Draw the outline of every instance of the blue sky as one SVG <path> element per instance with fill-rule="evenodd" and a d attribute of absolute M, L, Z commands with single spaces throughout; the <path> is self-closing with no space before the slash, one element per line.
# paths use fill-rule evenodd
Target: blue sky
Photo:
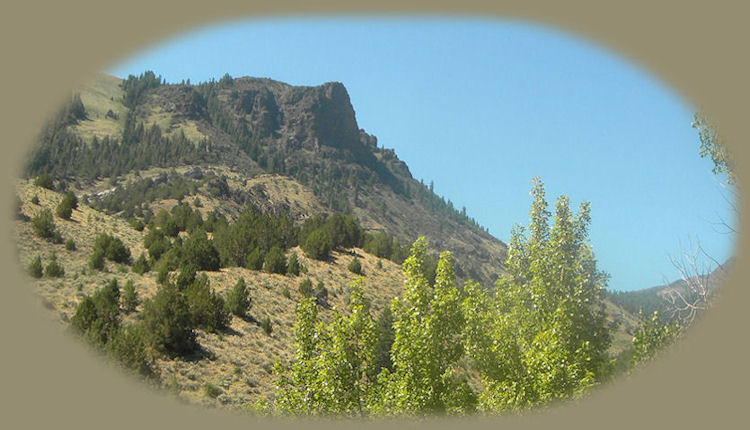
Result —
<path fill-rule="evenodd" d="M 194 84 L 224 75 L 266 77 L 296 85 L 317 85 L 330 81 L 341 81 L 348 90 L 360 127 L 377 137 L 380 145 L 392 149 L 407 163 L 414 177 L 435 184 L 435 191 L 461 208 L 505 242 L 514 223 L 528 224 L 531 178 L 541 176 L 551 207 L 558 195 L 567 194 L 575 205 L 584 200 L 592 203 L 591 241 L 601 269 L 611 274 L 610 290 L 643 289 L 678 277 L 668 258 L 696 241 L 721 262 L 732 254 L 733 238 L 713 225 L 721 219 L 735 222 L 720 182 L 711 172 L 711 162 L 698 156 L 699 139 L 691 124 L 695 108 L 646 70 L 589 40 L 527 22 L 449 18 L 363 17 L 302 17 L 294 18 L 235 21 L 206 27 L 160 42 L 106 70 L 120 78 L 150 70 L 174 83 L 188 78 Z"/>

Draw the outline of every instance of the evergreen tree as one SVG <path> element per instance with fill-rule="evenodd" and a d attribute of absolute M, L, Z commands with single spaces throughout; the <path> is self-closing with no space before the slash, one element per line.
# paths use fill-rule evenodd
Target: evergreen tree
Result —
<path fill-rule="evenodd" d="M 240 277 L 237 282 L 233 287 L 226 301 L 228 310 L 233 314 L 237 316 L 244 317 L 250 307 L 251 301 L 249 295 L 249 291 L 247 290 L 244 278 Z"/>

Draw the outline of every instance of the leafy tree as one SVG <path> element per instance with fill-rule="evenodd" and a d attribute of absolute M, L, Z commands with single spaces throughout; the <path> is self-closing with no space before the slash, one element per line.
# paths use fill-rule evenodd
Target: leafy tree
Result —
<path fill-rule="evenodd" d="M 657 353 L 675 341 L 680 336 L 681 332 L 680 326 L 676 323 L 666 324 L 662 322 L 657 310 L 648 319 L 644 319 L 636 330 L 633 335 L 633 353 L 630 360 L 631 367 L 636 367 L 653 360 Z"/>
<path fill-rule="evenodd" d="M 282 249 L 276 246 L 273 246 L 266 255 L 263 266 L 263 270 L 269 273 L 273 273 L 284 274 L 286 271 L 286 259 Z"/>
<path fill-rule="evenodd" d="M 458 362 L 464 353 L 460 335 L 465 321 L 460 306 L 460 294 L 455 285 L 451 254 L 445 250 L 440 256 L 434 288 L 430 289 L 424 274 L 427 244 L 421 236 L 412 246 L 411 255 L 402 263 L 406 279 L 402 298 L 394 299 L 392 303 L 394 338 L 391 350 L 393 372 L 383 371 L 379 378 L 384 387 L 381 395 L 383 399 L 376 406 L 379 412 L 398 414 L 452 413 L 473 411 L 474 400 L 466 381 L 458 375 Z"/>
<path fill-rule="evenodd" d="M 393 371 L 393 364 L 391 359 L 390 352 L 394 340 L 393 319 L 393 315 L 389 307 L 385 307 L 381 312 L 375 325 L 377 340 L 374 348 L 373 363 L 371 370 L 370 378 L 374 380 L 382 369 L 387 369 L 388 373 Z"/>
<path fill-rule="evenodd" d="M 234 315 L 242 317 L 246 314 L 250 307 L 251 301 L 249 295 L 249 291 L 247 290 L 244 278 L 240 277 L 237 282 L 233 287 L 228 296 L 226 302 L 228 310 Z"/>
<path fill-rule="evenodd" d="M 346 317 L 335 311 L 329 326 L 322 326 L 317 319 L 317 308 L 311 297 L 304 297 L 299 301 L 295 310 L 294 340 L 297 353 L 288 373 L 279 362 L 273 369 L 277 377 L 276 407 L 281 413 L 317 415 L 337 414 L 350 415 L 364 415 L 368 413 L 368 401 L 371 396 L 373 386 L 368 377 L 375 340 L 375 329 L 369 314 L 369 303 L 364 297 L 360 279 L 352 284 L 352 293 L 349 304 L 350 312 Z"/>
<path fill-rule="evenodd" d="M 362 275 L 362 269 L 361 264 L 358 258 L 354 257 L 348 265 L 347 267 L 350 272 L 360 275 Z"/>
<path fill-rule="evenodd" d="M 31 225 L 34 232 L 38 237 L 52 241 L 56 231 L 56 227 L 53 220 L 53 216 L 51 210 L 47 208 L 44 208 L 36 215 L 31 219 Z"/>
<path fill-rule="evenodd" d="M 38 254 L 31 262 L 28 267 L 27 271 L 32 277 L 37 278 L 41 278 L 43 275 L 43 269 L 41 261 L 41 258 Z"/>
<path fill-rule="evenodd" d="M 123 289 L 122 302 L 122 307 L 124 311 L 129 313 L 135 311 L 137 307 L 140 303 L 140 298 L 139 298 L 133 282 L 132 280 L 128 280 Z"/>
<path fill-rule="evenodd" d="M 710 157 L 714 165 L 713 171 L 715 174 L 726 173 L 728 184 L 736 184 L 736 176 L 733 161 L 728 151 L 726 144 L 714 125 L 701 113 L 696 113 L 692 125 L 698 131 L 701 144 L 700 147 L 700 157 Z"/>
<path fill-rule="evenodd" d="M 571 215 L 567 196 L 561 196 L 555 204 L 554 223 L 550 228 L 543 184 L 535 177 L 532 191 L 533 201 L 530 213 L 529 235 L 525 236 L 523 228 L 516 226 L 511 232 L 506 263 L 507 275 L 497 280 L 492 297 L 474 283 L 468 283 L 465 288 L 466 296 L 463 305 L 465 319 L 464 342 L 470 358 L 482 377 L 484 389 L 478 398 L 480 409 L 490 412 L 521 409 L 578 395 L 608 377 L 612 366 L 606 353 L 611 341 L 610 328 L 600 304 L 607 275 L 597 270 L 593 252 L 587 242 L 590 209 L 588 203 L 582 203 L 576 216 Z"/>

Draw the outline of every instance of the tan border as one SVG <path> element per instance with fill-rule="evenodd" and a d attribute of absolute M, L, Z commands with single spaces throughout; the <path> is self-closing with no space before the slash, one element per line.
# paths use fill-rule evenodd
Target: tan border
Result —
<path fill-rule="evenodd" d="M 594 38 L 603 44 L 641 62 L 691 100 L 711 111 L 741 160 L 740 177 L 747 155 L 745 117 L 748 97 L 747 8 L 733 3 L 702 2 L 699 7 L 687 6 L 685 2 L 622 1 L 618 2 L 570 1 L 562 2 L 469 0 L 448 2 L 440 0 L 378 1 L 363 5 L 341 0 L 316 2 L 314 10 L 304 1 L 268 2 L 224 0 L 196 3 L 153 4 L 146 0 L 128 0 L 109 5 L 92 1 L 71 1 L 40 5 L 26 3 L 2 6 L 0 27 L 3 58 L 1 115 L 4 153 L 0 163 L 8 184 L 18 168 L 20 156 L 52 109 L 77 81 L 153 41 L 198 24 L 252 13 L 262 15 L 282 13 L 387 11 L 486 14 L 534 19 Z M 9 422 L 6 428 L 103 428 L 147 427 L 180 428 L 247 427 L 261 424 L 240 416 L 204 412 L 198 408 L 181 406 L 119 376 L 58 333 L 58 327 L 39 317 L 37 304 L 18 274 L 13 249 L 8 239 L 0 241 L 5 279 L 0 300 L 2 323 L 2 420 Z M 725 289 L 721 303 L 674 353 L 631 380 L 617 383 L 583 403 L 524 419 L 499 423 L 522 427 L 621 428 L 658 427 L 696 428 L 725 427 L 745 421 L 748 382 L 746 317 L 742 316 L 749 295 L 741 280 L 747 279 L 747 266 L 742 265 L 747 248 L 747 238 L 742 236 L 738 250 L 738 266 Z M 495 428 L 497 421 L 472 423 Z"/>

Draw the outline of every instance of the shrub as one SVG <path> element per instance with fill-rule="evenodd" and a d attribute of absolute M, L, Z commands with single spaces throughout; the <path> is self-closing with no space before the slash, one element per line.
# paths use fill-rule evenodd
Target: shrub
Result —
<path fill-rule="evenodd" d="M 100 233 L 94 243 L 94 250 L 100 249 L 103 253 L 104 257 L 109 260 L 118 263 L 128 264 L 131 256 L 130 251 L 123 243 L 120 239 L 105 233 Z"/>
<path fill-rule="evenodd" d="M 47 266 L 45 267 L 44 274 L 47 277 L 64 277 L 64 270 L 62 266 L 58 263 L 56 255 L 53 253 Z"/>
<path fill-rule="evenodd" d="M 74 194 L 68 190 L 56 208 L 56 215 L 63 219 L 70 219 L 72 212 L 72 210 L 78 208 L 78 203 L 77 199 Z"/>
<path fill-rule="evenodd" d="M 261 322 L 261 326 L 264 332 L 269 336 L 272 332 L 272 326 L 270 318 L 266 315 Z"/>
<path fill-rule="evenodd" d="M 144 274 L 150 270 L 150 266 L 146 257 L 144 253 L 141 253 L 139 257 L 135 261 L 132 266 L 132 271 L 140 275 Z"/>
<path fill-rule="evenodd" d="M 263 267 L 264 259 L 265 259 L 262 251 L 260 248 L 256 248 L 247 255 L 245 267 L 252 270 L 261 270 Z"/>
<path fill-rule="evenodd" d="M 249 292 L 247 290 L 244 278 L 241 277 L 234 286 L 227 298 L 226 302 L 228 310 L 233 314 L 241 317 L 245 315 L 249 308 L 251 303 L 249 296 Z"/>
<path fill-rule="evenodd" d="M 69 251 L 75 251 L 76 249 L 76 245 L 73 239 L 70 238 L 65 241 L 65 249 Z"/>
<path fill-rule="evenodd" d="M 158 261 L 162 255 L 170 249 L 171 244 L 169 240 L 161 230 L 153 229 L 149 229 L 149 231 L 144 238 L 144 247 L 148 250 L 150 258 L 153 262 Z"/>
<path fill-rule="evenodd" d="M 144 223 L 140 220 L 135 218 L 132 218 L 129 222 L 130 226 L 137 231 L 143 231 L 145 227 Z"/>
<path fill-rule="evenodd" d="M 123 289 L 122 302 L 122 307 L 124 311 L 129 313 L 135 311 L 137 307 L 140 303 L 140 300 L 136 291 L 132 280 L 128 280 Z"/>
<path fill-rule="evenodd" d="M 291 253 L 288 259 L 287 264 L 287 274 L 295 276 L 299 275 L 301 269 L 299 261 L 296 253 Z"/>
<path fill-rule="evenodd" d="M 376 263 L 376 269 L 381 270 L 383 268 L 382 263 L 382 262 L 379 258 Z"/>
<path fill-rule="evenodd" d="M 298 287 L 298 291 L 305 297 L 309 297 L 312 293 L 313 289 L 312 285 L 312 281 L 308 278 L 306 278 L 299 283 Z"/>
<path fill-rule="evenodd" d="M 286 271 L 286 259 L 282 250 L 277 246 L 273 246 L 266 255 L 263 266 L 264 271 L 269 273 L 273 273 L 284 274 Z"/>
<path fill-rule="evenodd" d="M 157 272 L 157 283 L 161 285 L 164 285 L 168 283 L 169 279 L 169 270 L 167 266 L 165 265 L 161 265 L 161 266 Z"/>
<path fill-rule="evenodd" d="M 109 356 L 115 359 L 125 368 L 135 372 L 147 378 L 157 378 L 154 369 L 155 364 L 154 359 L 149 352 L 148 347 L 148 336 L 141 324 L 123 327 L 116 331 L 107 344 L 107 352 Z"/>
<path fill-rule="evenodd" d="M 43 269 L 41 261 L 41 258 L 38 254 L 35 259 L 32 260 L 27 269 L 29 275 L 35 278 L 41 278 L 43 275 Z"/>
<path fill-rule="evenodd" d="M 216 398 L 220 395 L 223 394 L 223 390 L 215 385 L 207 381 L 204 385 L 204 391 L 206 395 L 212 398 Z"/>
<path fill-rule="evenodd" d="M 119 328 L 120 321 L 119 314 L 119 291 L 116 279 L 112 279 L 106 286 L 100 289 L 92 296 L 86 296 L 79 304 L 74 315 L 71 319 L 71 325 L 72 329 L 87 338 L 90 342 L 96 346 L 101 347 L 105 346 L 110 338 L 114 336 Z"/>
<path fill-rule="evenodd" d="M 54 231 L 52 239 L 52 242 L 56 244 L 62 244 L 64 241 L 62 236 L 58 230 Z"/>
<path fill-rule="evenodd" d="M 142 320 L 145 330 L 148 335 L 149 344 L 158 351 L 165 353 L 172 356 L 188 354 L 196 349 L 195 334 L 191 320 L 191 315 L 187 300 L 173 284 L 167 283 L 160 287 L 153 297 L 145 301 Z"/>
<path fill-rule="evenodd" d="M 104 259 L 105 259 L 104 255 L 105 253 L 103 249 L 99 248 L 94 248 L 89 260 L 88 264 L 91 269 L 100 270 L 104 269 Z"/>
<path fill-rule="evenodd" d="M 362 269 L 361 264 L 358 258 L 354 257 L 348 265 L 347 267 L 350 272 L 360 275 L 362 274 Z"/>
<path fill-rule="evenodd" d="M 285 286 L 283 290 L 282 291 L 282 295 L 287 298 L 290 299 L 291 297 L 290 291 L 289 291 L 288 287 Z"/>
<path fill-rule="evenodd" d="M 313 294 L 315 298 L 316 303 L 321 306 L 328 306 L 328 291 L 325 287 L 322 281 L 319 281 L 315 288 Z"/>
<path fill-rule="evenodd" d="M 30 200 L 31 203 L 37 205 L 39 205 L 39 200 L 38 195 L 35 194 Z"/>
<path fill-rule="evenodd" d="M 54 189 L 53 180 L 51 176 L 47 173 L 43 173 L 36 178 L 34 182 L 34 185 L 44 188 L 52 190 Z"/>
<path fill-rule="evenodd" d="M 196 280 L 197 270 L 197 266 L 189 264 L 182 267 L 177 277 L 176 281 L 176 285 L 179 290 L 183 291 L 191 284 Z"/>
<path fill-rule="evenodd" d="M 38 237 L 49 240 L 53 240 L 56 229 L 53 219 L 52 211 L 47 208 L 42 210 L 35 216 L 31 220 L 32 229 Z"/>

